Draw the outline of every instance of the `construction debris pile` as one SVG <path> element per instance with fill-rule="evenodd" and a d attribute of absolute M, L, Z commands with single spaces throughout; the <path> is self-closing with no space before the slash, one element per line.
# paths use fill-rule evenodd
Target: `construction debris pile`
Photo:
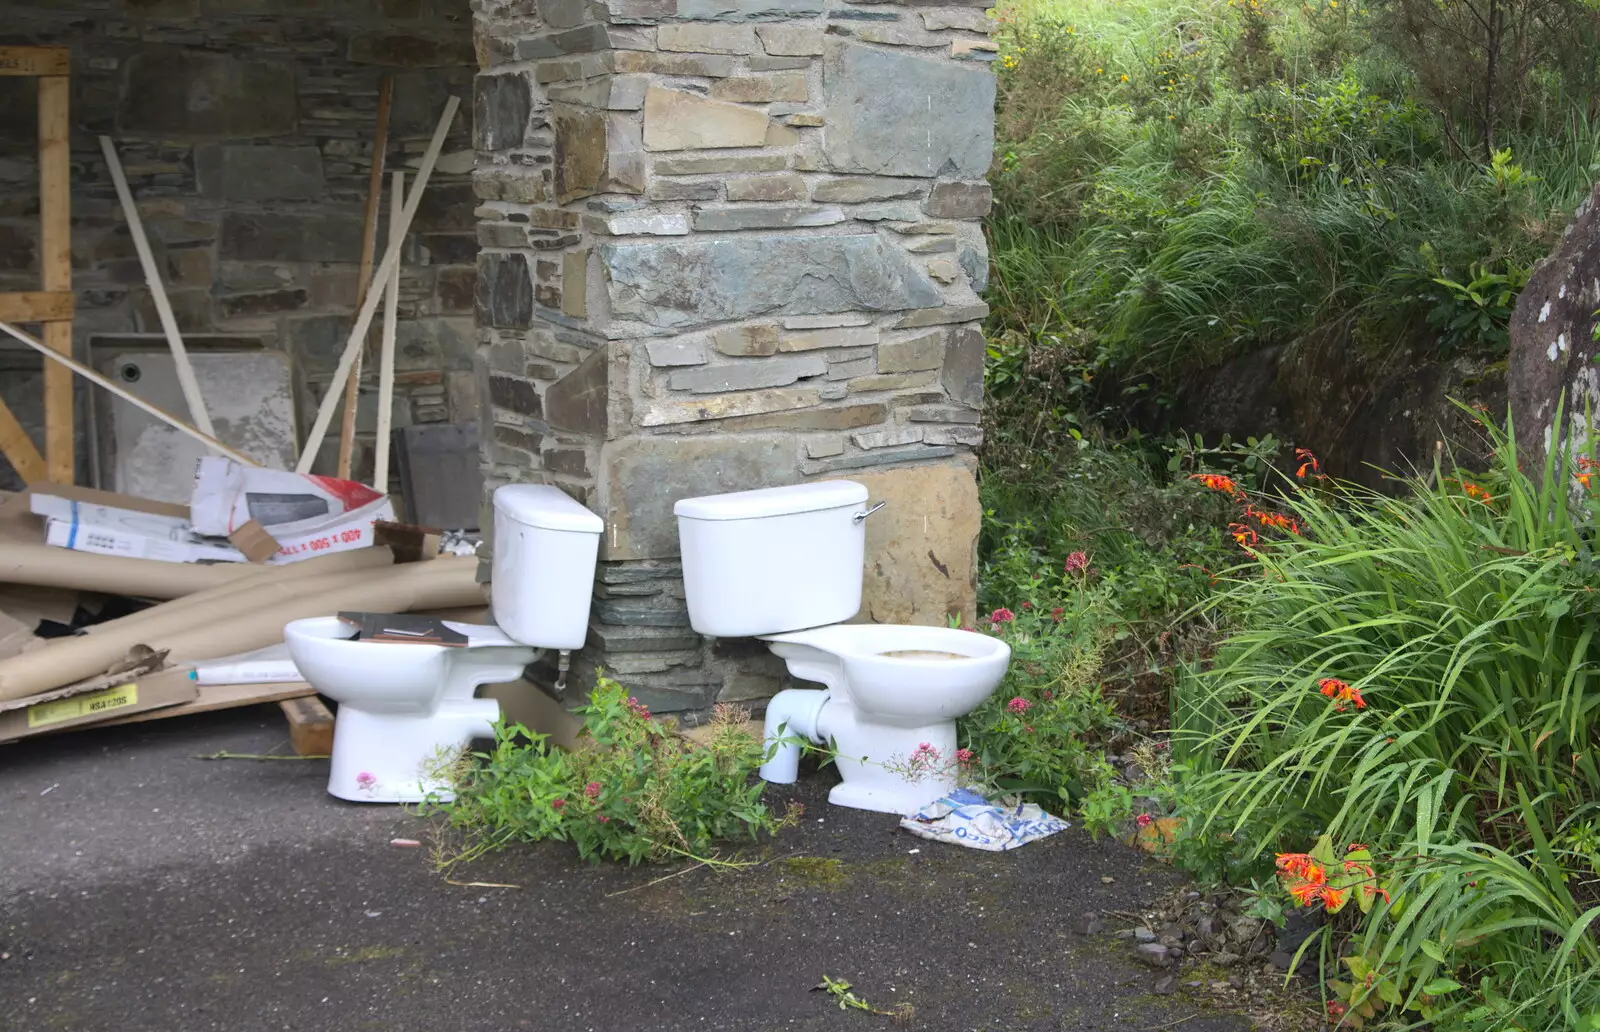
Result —
<path fill-rule="evenodd" d="M 126 722 L 313 695 L 313 688 L 285 670 L 283 627 L 292 620 L 347 611 L 426 612 L 439 616 L 481 618 L 485 599 L 472 556 L 442 554 L 439 533 L 388 521 L 390 500 L 352 482 L 240 467 L 224 458 L 201 461 L 190 508 L 77 487 L 46 484 L 0 500 L 0 742 L 90 724 Z"/>

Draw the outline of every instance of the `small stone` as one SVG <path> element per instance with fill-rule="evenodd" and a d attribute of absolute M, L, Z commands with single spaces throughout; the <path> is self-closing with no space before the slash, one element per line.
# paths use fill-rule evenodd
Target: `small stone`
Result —
<path fill-rule="evenodd" d="M 774 57 L 756 55 L 746 60 L 751 71 L 782 71 L 803 70 L 809 68 L 811 64 L 811 59 L 804 57 Z"/>
<path fill-rule="evenodd" d="M 758 324 L 719 330 L 713 336 L 713 345 L 719 353 L 734 356 L 766 356 L 775 354 L 778 349 L 780 337 L 777 326 L 767 324 Z"/>
<path fill-rule="evenodd" d="M 732 75 L 737 67 L 736 58 L 729 56 L 701 54 L 618 51 L 611 55 L 612 71 L 627 73 L 650 73 L 667 76 L 720 78 Z"/>
<path fill-rule="evenodd" d="M 857 392 L 887 390 L 899 390 L 930 385 L 935 382 L 936 374 L 932 371 L 908 373 L 884 374 L 857 377 L 851 381 L 852 388 Z"/>
<path fill-rule="evenodd" d="M 688 401 L 648 402 L 638 407 L 636 417 L 638 424 L 645 427 L 723 419 L 729 417 L 811 407 L 821 401 L 819 393 L 815 388 L 780 388 L 749 391 Z"/>
<path fill-rule="evenodd" d="M 757 154 L 753 155 L 716 155 L 700 157 L 659 157 L 654 164 L 655 172 L 659 175 L 693 175 L 749 172 L 750 173 L 780 171 L 788 167 L 787 157 L 780 154 Z"/>
<path fill-rule="evenodd" d="M 920 309 L 909 313 L 896 322 L 895 328 L 900 329 L 919 328 L 944 324 L 979 321 L 987 317 L 990 308 L 985 304 L 981 302 L 974 304 Z"/>
<path fill-rule="evenodd" d="M 951 57 L 956 60 L 994 61 L 997 57 L 998 45 L 991 40 L 956 39 L 951 42 L 950 49 Z"/>
<path fill-rule="evenodd" d="M 828 377 L 829 381 L 838 381 L 871 375 L 875 372 L 875 362 L 870 356 L 862 359 L 843 361 L 832 361 L 829 366 Z"/>
<path fill-rule="evenodd" d="M 839 347 L 868 347 L 878 342 L 880 332 L 874 327 L 856 328 L 836 328 L 784 334 L 777 349 L 781 352 L 796 352 Z"/>
<path fill-rule="evenodd" d="M 844 221 L 845 217 L 842 211 L 836 207 L 791 206 L 781 207 L 722 208 L 696 211 L 693 222 L 696 231 L 731 231 L 832 225 Z"/>
<path fill-rule="evenodd" d="M 764 113 L 740 105 L 711 100 L 689 93 L 652 86 L 647 92 L 644 108 L 643 147 L 652 151 L 749 147 L 761 146 L 766 142 L 769 119 Z"/>
<path fill-rule="evenodd" d="M 1239 954 L 1227 951 L 1222 951 L 1211 954 L 1210 958 L 1213 963 L 1221 968 L 1226 968 L 1231 967 L 1239 963 L 1242 958 Z"/>
<path fill-rule="evenodd" d="M 1152 988 L 1153 993 L 1163 996 L 1170 995 L 1176 992 L 1177 984 L 1176 976 L 1172 975 L 1166 975 L 1155 982 Z"/>
<path fill-rule="evenodd" d="M 912 338 L 885 342 L 880 345 L 878 355 L 878 371 L 884 373 L 897 373 L 936 369 L 944 363 L 945 336 L 944 332 L 935 332 Z"/>
<path fill-rule="evenodd" d="M 824 329 L 842 327 L 866 326 L 872 324 L 872 317 L 864 313 L 841 313 L 837 314 L 793 316 L 784 318 L 782 322 L 783 329 L 796 330 Z"/>
<path fill-rule="evenodd" d="M 1156 933 L 1147 927 L 1141 926 L 1130 929 L 1130 937 L 1140 943 L 1147 943 L 1156 941 L 1157 937 Z"/>
<path fill-rule="evenodd" d="M 762 25 L 755 29 L 766 53 L 773 55 L 797 56 L 822 55 L 823 49 L 824 33 L 822 29 L 788 25 Z"/>
<path fill-rule="evenodd" d="M 828 457 L 842 454 L 846 445 L 842 437 L 830 437 L 821 439 L 814 439 L 806 441 L 806 451 L 809 458 L 815 459 Z"/>
<path fill-rule="evenodd" d="M 726 196 L 729 201 L 791 201 L 804 200 L 806 195 L 805 183 L 799 176 L 793 174 L 735 179 L 726 182 Z"/>
<path fill-rule="evenodd" d="M 753 76 L 735 76 L 717 81 L 711 86 L 710 95 L 712 99 L 743 103 L 792 102 L 803 102 L 808 99 L 809 94 L 804 73 L 790 72 L 771 75 Z"/>
<path fill-rule="evenodd" d="M 668 201 L 702 201 L 717 200 L 719 193 L 718 184 L 710 182 L 698 182 L 686 183 L 663 179 L 657 179 L 651 183 L 646 194 L 651 200 Z"/>
<path fill-rule="evenodd" d="M 984 439 L 983 430 L 979 426 L 959 425 L 955 426 L 929 426 L 924 435 L 924 443 L 930 445 L 958 445 L 977 447 L 982 445 Z"/>
<path fill-rule="evenodd" d="M 840 382 L 828 382 L 820 385 L 818 389 L 821 399 L 825 401 L 840 400 L 848 396 L 849 392 L 848 384 Z"/>
<path fill-rule="evenodd" d="M 823 115 L 804 113 L 795 113 L 784 117 L 783 121 L 785 125 L 793 127 L 820 127 L 826 124 Z"/>
<path fill-rule="evenodd" d="M 665 212 L 616 215 L 599 218 L 592 217 L 585 222 L 591 232 L 616 236 L 641 235 L 668 236 L 680 236 L 689 234 L 689 220 L 687 214 L 682 212 Z"/>
<path fill-rule="evenodd" d="M 813 199 L 820 202 L 843 203 L 861 203 L 912 198 L 921 196 L 925 187 L 920 180 L 886 177 L 863 177 L 832 178 L 818 183 L 812 194 Z"/>
<path fill-rule="evenodd" d="M 723 365 L 673 373 L 670 379 L 670 389 L 707 394 L 785 386 L 803 378 L 826 375 L 827 362 L 822 356 L 797 356 L 790 358 L 773 358 L 766 361 Z"/>
<path fill-rule="evenodd" d="M 659 50 L 698 53 L 745 54 L 757 51 L 755 28 L 746 25 L 690 24 L 665 24 L 658 28 L 656 40 Z"/>
<path fill-rule="evenodd" d="M 987 183 L 951 182 L 936 183 L 924 205 L 924 211 L 931 216 L 938 218 L 980 218 L 988 214 L 992 206 L 992 191 Z"/>
<path fill-rule="evenodd" d="M 929 275 L 938 282 L 947 284 L 955 282 L 962 275 L 962 271 L 956 263 L 947 259 L 938 259 L 929 263 L 927 270 Z"/>
<path fill-rule="evenodd" d="M 852 434 L 852 439 L 858 447 L 867 450 L 921 443 L 924 431 L 919 427 L 901 427 L 892 429 Z"/>
<path fill-rule="evenodd" d="M 957 251 L 958 242 L 953 236 L 934 236 L 927 239 L 918 241 L 906 247 L 910 253 L 919 254 L 948 253 Z"/>
<path fill-rule="evenodd" d="M 950 10 L 929 11 L 921 14 L 924 28 L 930 31 L 936 31 L 952 29 L 989 34 L 995 30 L 996 23 L 984 9 L 954 9 Z"/>
<path fill-rule="evenodd" d="M 704 344 L 699 341 L 673 341 L 651 340 L 645 346 L 651 366 L 661 367 L 701 365 L 708 361 Z"/>
<path fill-rule="evenodd" d="M 1172 961 L 1168 954 L 1166 948 L 1155 942 L 1149 942 L 1140 944 L 1133 949 L 1134 958 L 1153 968 L 1163 969 L 1171 966 Z"/>

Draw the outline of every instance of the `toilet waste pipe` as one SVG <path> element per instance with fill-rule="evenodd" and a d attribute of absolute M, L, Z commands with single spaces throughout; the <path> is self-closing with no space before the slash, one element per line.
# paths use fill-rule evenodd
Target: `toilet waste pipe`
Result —
<path fill-rule="evenodd" d="M 830 689 L 784 689 L 771 698 L 768 704 L 765 717 L 763 743 L 767 760 L 759 769 L 760 778 L 770 783 L 790 784 L 797 781 L 801 744 L 792 740 L 797 737 L 815 744 L 826 744 L 830 737 L 824 727 L 825 711 L 831 695 Z"/>

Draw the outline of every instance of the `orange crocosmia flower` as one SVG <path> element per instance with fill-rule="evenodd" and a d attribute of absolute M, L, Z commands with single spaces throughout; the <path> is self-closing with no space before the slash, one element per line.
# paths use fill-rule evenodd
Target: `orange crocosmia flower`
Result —
<path fill-rule="evenodd" d="M 1334 697 L 1342 690 L 1348 689 L 1348 684 L 1337 678 L 1323 678 L 1318 683 L 1321 694 L 1330 698 Z"/>
<path fill-rule="evenodd" d="M 1298 447 L 1295 451 L 1296 460 L 1301 463 L 1296 472 L 1296 477 L 1302 480 L 1306 479 L 1308 473 L 1318 479 L 1323 477 L 1320 467 L 1320 462 L 1310 450 Z"/>
<path fill-rule="evenodd" d="M 1492 503 L 1492 496 L 1489 492 L 1475 484 L 1468 482 L 1462 482 L 1462 488 L 1464 493 L 1469 497 L 1480 501 L 1486 504 Z"/>
<path fill-rule="evenodd" d="M 1238 495 L 1242 493 L 1233 479 L 1225 475 L 1204 473 L 1191 474 L 1190 479 L 1197 481 L 1209 489 L 1230 495 Z"/>
<path fill-rule="evenodd" d="M 1326 908 L 1331 911 L 1342 907 L 1348 894 L 1346 890 L 1323 886 L 1319 895 Z"/>
<path fill-rule="evenodd" d="M 1347 845 L 1347 853 L 1365 850 L 1370 848 L 1365 844 L 1357 842 L 1353 842 Z"/>
<path fill-rule="evenodd" d="M 1240 547 L 1247 549 L 1257 544 L 1259 540 L 1257 532 L 1246 524 L 1240 523 L 1230 523 L 1228 529 L 1230 534 Z"/>
<path fill-rule="evenodd" d="M 1304 877 L 1304 872 L 1315 865 L 1309 855 L 1301 853 L 1285 853 L 1275 855 L 1275 865 L 1277 870 L 1285 874 L 1296 877 Z"/>
<path fill-rule="evenodd" d="M 1392 902 L 1390 895 L 1387 890 L 1371 885 L 1363 885 L 1362 889 L 1368 898 L 1381 897 L 1383 901 L 1387 904 Z"/>
<path fill-rule="evenodd" d="M 1304 907 L 1321 898 L 1323 887 L 1309 882 L 1299 882 L 1288 887 L 1288 892 L 1297 905 Z"/>

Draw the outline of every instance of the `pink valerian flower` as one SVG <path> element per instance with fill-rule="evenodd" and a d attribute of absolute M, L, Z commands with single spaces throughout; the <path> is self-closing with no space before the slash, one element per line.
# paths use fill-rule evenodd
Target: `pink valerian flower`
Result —
<path fill-rule="evenodd" d="M 565 805 L 565 800 L 561 798 L 557 798 L 551 802 L 552 809 L 558 812 L 558 813 L 562 811 Z"/>
<path fill-rule="evenodd" d="M 1032 707 L 1032 702 L 1020 696 L 1018 696 L 1009 701 L 1006 706 L 1007 710 L 1013 713 L 1022 714 Z"/>
<path fill-rule="evenodd" d="M 1064 613 L 1064 608 L 1059 607 L 1052 609 L 1050 615 L 1053 621 L 1059 622 L 1063 619 Z"/>
<path fill-rule="evenodd" d="M 1026 600 L 1019 603 L 1019 608 L 1024 610 L 1028 610 L 1032 609 L 1032 603 Z"/>
<path fill-rule="evenodd" d="M 625 704 L 630 714 L 640 719 L 648 720 L 651 716 L 650 710 L 635 698 L 630 697 Z"/>
<path fill-rule="evenodd" d="M 377 784 L 377 778 L 372 774 L 368 772 L 360 772 L 355 779 L 358 788 L 363 791 L 372 792 L 376 790 Z"/>
<path fill-rule="evenodd" d="M 602 814 L 597 816 L 597 821 L 602 824 L 610 823 L 610 818 L 607 816 Z"/>
<path fill-rule="evenodd" d="M 1063 572 L 1067 574 L 1074 574 L 1084 572 L 1088 567 L 1089 559 L 1085 552 L 1080 550 L 1071 552 L 1064 563 Z"/>
<path fill-rule="evenodd" d="M 1012 622 L 1015 618 L 1015 614 L 1008 608 L 1001 607 L 996 609 L 989 615 L 988 619 L 991 624 L 998 624 Z"/>
<path fill-rule="evenodd" d="M 1138 815 L 1135 819 L 1136 826 L 1142 829 L 1152 824 L 1155 819 L 1147 812 Z"/>
<path fill-rule="evenodd" d="M 1030 734 L 1034 733 L 1034 728 L 1032 725 L 1028 725 L 1024 724 L 1024 731 Z"/>
<path fill-rule="evenodd" d="M 958 750 L 955 754 L 957 762 L 962 768 L 969 768 L 975 764 L 977 760 L 976 754 L 970 749 L 963 748 Z"/>
<path fill-rule="evenodd" d="M 909 759 L 909 764 L 913 772 L 920 773 L 934 771 L 940 766 L 941 758 L 940 751 L 930 743 L 922 742 L 912 753 Z"/>
<path fill-rule="evenodd" d="M 589 782 L 584 787 L 584 791 L 586 796 L 591 799 L 597 798 L 601 790 L 601 786 L 599 782 Z"/>

